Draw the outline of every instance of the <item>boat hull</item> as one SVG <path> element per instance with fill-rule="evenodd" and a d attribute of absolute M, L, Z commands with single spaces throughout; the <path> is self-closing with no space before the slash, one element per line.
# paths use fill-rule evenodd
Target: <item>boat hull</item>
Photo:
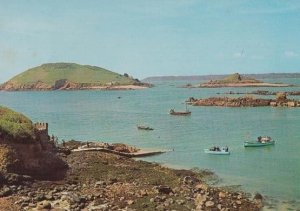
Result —
<path fill-rule="evenodd" d="M 259 142 L 244 142 L 244 147 L 260 147 L 274 145 L 275 143 L 275 141 L 270 141 L 268 142 L 263 143 Z"/>
<path fill-rule="evenodd" d="M 155 130 L 154 129 L 149 127 L 143 126 L 138 126 L 136 127 L 140 130 L 149 130 L 147 131 L 151 130 Z"/>
<path fill-rule="evenodd" d="M 212 151 L 208 149 L 205 149 L 204 152 L 208 154 L 221 155 L 228 155 L 231 153 L 228 151 L 222 151 L 224 150 L 220 151 Z"/>
<path fill-rule="evenodd" d="M 170 115 L 175 115 L 182 116 L 191 115 L 191 112 L 170 112 Z"/>

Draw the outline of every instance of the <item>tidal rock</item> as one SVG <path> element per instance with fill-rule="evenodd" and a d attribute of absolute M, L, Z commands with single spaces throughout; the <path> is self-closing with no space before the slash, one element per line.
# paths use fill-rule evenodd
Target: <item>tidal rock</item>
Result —
<path fill-rule="evenodd" d="M 195 199 L 195 204 L 196 206 L 201 205 L 202 206 L 206 200 L 206 195 L 198 194 L 197 195 Z"/>
<path fill-rule="evenodd" d="M 174 191 L 168 186 L 163 185 L 159 185 L 161 186 L 157 186 L 153 188 L 159 193 L 168 194 Z"/>
<path fill-rule="evenodd" d="M 201 184 L 197 184 L 195 187 L 196 190 L 202 190 L 207 191 L 208 190 L 208 186 L 206 184 L 202 183 Z"/>
<path fill-rule="evenodd" d="M 263 196 L 261 194 L 257 193 L 256 193 L 254 197 L 255 200 L 263 200 Z"/>
<path fill-rule="evenodd" d="M 226 197 L 226 193 L 222 192 L 219 192 L 219 198 L 225 198 Z"/>
<path fill-rule="evenodd" d="M 206 207 L 210 207 L 214 206 L 214 202 L 212 201 L 207 201 L 205 204 Z"/>
<path fill-rule="evenodd" d="M 133 200 L 129 200 L 128 199 L 127 204 L 130 205 L 134 204 L 134 201 Z"/>
<path fill-rule="evenodd" d="M 176 200 L 176 202 L 178 205 L 182 205 L 186 203 L 185 202 L 184 200 Z"/>
<path fill-rule="evenodd" d="M 1 191 L 0 192 L 0 197 L 5 197 L 11 195 L 13 193 L 11 189 L 8 187 L 3 187 Z"/>
<path fill-rule="evenodd" d="M 43 201 L 39 203 L 38 202 L 37 209 L 51 209 L 52 206 L 50 202 L 45 200 Z"/>

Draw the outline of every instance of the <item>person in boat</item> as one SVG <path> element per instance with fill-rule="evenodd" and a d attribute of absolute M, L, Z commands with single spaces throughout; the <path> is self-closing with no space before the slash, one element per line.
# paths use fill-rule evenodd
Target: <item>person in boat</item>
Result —
<path fill-rule="evenodd" d="M 174 109 L 170 109 L 169 113 L 170 111 L 170 113 L 174 113 Z"/>
<path fill-rule="evenodd" d="M 262 137 L 260 135 L 257 139 L 258 142 L 261 142 Z"/>
<path fill-rule="evenodd" d="M 214 146 L 209 149 L 211 151 L 216 151 L 216 147 Z"/>
<path fill-rule="evenodd" d="M 228 153 L 228 147 L 226 145 L 224 149 L 226 153 L 227 151 Z"/>

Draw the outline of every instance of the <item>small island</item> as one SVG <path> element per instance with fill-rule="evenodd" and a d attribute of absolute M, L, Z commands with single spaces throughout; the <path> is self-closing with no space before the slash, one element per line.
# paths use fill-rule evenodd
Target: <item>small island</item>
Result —
<path fill-rule="evenodd" d="M 211 80 L 207 82 L 203 83 L 199 85 L 193 85 L 189 84 L 183 87 L 188 88 L 212 88 L 231 87 L 284 87 L 293 86 L 289 84 L 275 83 L 267 83 L 250 77 L 241 75 L 239 73 L 235 73 L 235 74 L 230 75 L 220 80 Z"/>
<path fill-rule="evenodd" d="M 126 73 L 122 75 L 99 67 L 87 65 L 83 65 L 72 63 L 49 63 L 36 67 L 32 68 L 14 77 L 0 86 L 0 90 L 11 91 L 29 91 L 33 90 L 37 91 L 60 90 L 130 90 L 147 88 L 153 86 L 150 84 L 141 82 Z"/>

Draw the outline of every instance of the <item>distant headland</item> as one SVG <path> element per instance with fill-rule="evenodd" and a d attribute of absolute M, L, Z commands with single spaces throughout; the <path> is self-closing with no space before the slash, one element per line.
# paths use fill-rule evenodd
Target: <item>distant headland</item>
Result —
<path fill-rule="evenodd" d="M 119 90 L 142 89 L 152 86 L 150 84 L 141 82 L 126 73 L 122 75 L 99 67 L 87 65 L 83 65 L 72 63 L 48 63 L 30 69 L 14 77 L 0 86 L 0 90 L 12 91 L 35 90 L 81 90 L 88 89 L 111 90 Z"/>

